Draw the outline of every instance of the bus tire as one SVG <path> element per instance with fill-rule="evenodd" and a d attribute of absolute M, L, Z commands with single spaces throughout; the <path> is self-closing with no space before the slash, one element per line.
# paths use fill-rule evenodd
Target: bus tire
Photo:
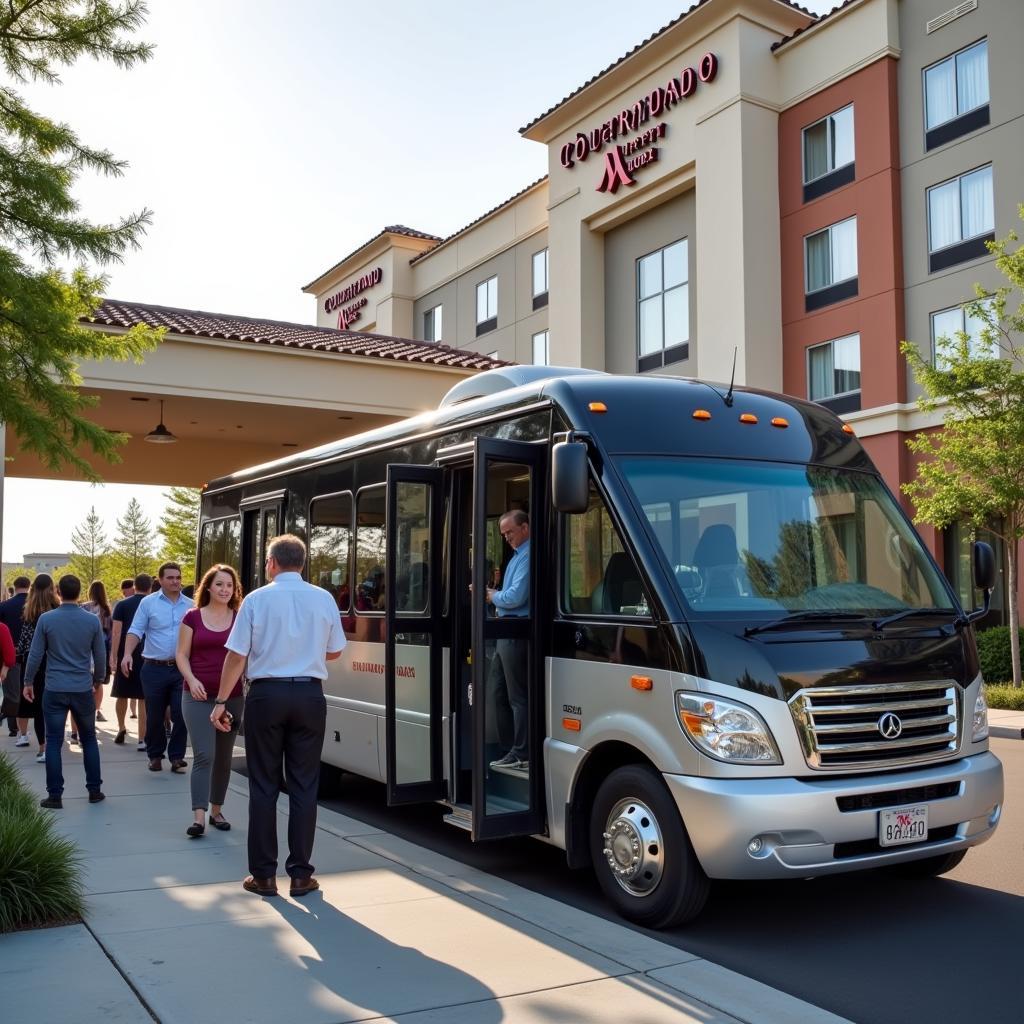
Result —
<path fill-rule="evenodd" d="M 892 865 L 889 868 L 890 873 L 898 877 L 909 879 L 925 879 L 939 876 L 947 873 L 957 867 L 966 855 L 967 849 Z"/>
<path fill-rule="evenodd" d="M 675 803 L 659 775 L 648 766 L 634 764 L 617 768 L 602 782 L 595 797 L 590 827 L 591 854 L 597 878 L 606 897 L 624 918 L 646 927 L 660 929 L 680 925 L 694 919 L 705 906 L 710 884 L 698 861 Z"/>

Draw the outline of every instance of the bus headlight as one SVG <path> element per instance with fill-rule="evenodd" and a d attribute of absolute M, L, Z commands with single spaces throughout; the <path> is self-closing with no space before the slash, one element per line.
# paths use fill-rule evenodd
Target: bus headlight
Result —
<path fill-rule="evenodd" d="M 678 718 L 685 734 L 701 751 L 717 759 L 733 763 L 781 764 L 782 760 L 770 731 L 760 714 L 745 705 L 704 694 L 679 691 L 676 696 Z"/>
<path fill-rule="evenodd" d="M 987 701 L 985 697 L 983 688 L 980 688 L 975 704 L 973 715 L 972 736 L 972 742 L 978 742 L 988 737 L 989 733 Z"/>

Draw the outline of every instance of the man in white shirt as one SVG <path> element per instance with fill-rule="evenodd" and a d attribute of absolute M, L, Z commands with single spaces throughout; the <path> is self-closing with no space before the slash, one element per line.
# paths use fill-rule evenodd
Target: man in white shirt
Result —
<path fill-rule="evenodd" d="M 244 707 L 246 760 L 249 776 L 248 877 L 242 882 L 245 890 L 264 896 L 275 896 L 278 859 L 276 808 L 285 762 L 287 766 L 289 808 L 287 872 L 291 879 L 290 896 L 303 896 L 319 888 L 311 861 L 316 824 L 320 763 L 326 723 L 326 703 L 321 686 L 328 676 L 326 663 L 339 657 L 346 643 L 337 604 L 327 591 L 301 580 L 307 550 L 301 539 L 285 534 L 270 541 L 265 569 L 272 582 L 245 596 L 229 637 L 218 697 L 210 717 L 215 727 L 224 732 L 231 728 L 223 707 L 248 661 L 249 688 Z"/>

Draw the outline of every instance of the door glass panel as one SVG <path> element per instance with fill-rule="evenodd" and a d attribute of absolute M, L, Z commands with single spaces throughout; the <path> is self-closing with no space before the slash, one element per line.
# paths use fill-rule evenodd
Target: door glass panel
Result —
<path fill-rule="evenodd" d="M 258 510 L 245 512 L 246 556 L 247 577 L 245 581 L 245 588 L 247 593 L 257 589 L 262 583 L 263 559 L 262 518 Z"/>
<path fill-rule="evenodd" d="M 386 601 L 384 573 L 386 548 L 385 533 L 385 487 L 370 488 L 360 492 L 357 499 L 356 564 L 356 596 L 355 605 L 357 612 L 380 612 L 384 610 Z"/>
<path fill-rule="evenodd" d="M 487 764 L 485 783 L 485 813 L 492 815 L 522 811 L 530 808 L 528 721 L 528 688 L 529 640 L 525 637 L 485 640 L 486 674 L 486 695 L 484 745 Z"/>
<path fill-rule="evenodd" d="M 403 482 L 397 482 L 397 535 L 393 539 L 397 569 L 395 607 L 397 614 L 429 614 L 428 568 L 430 563 L 430 485 L 423 482 Z"/>
<path fill-rule="evenodd" d="M 398 632 L 395 636 L 395 697 L 396 739 L 395 784 L 431 782 L 431 754 L 430 705 L 431 679 L 431 634 L 427 632 Z"/>

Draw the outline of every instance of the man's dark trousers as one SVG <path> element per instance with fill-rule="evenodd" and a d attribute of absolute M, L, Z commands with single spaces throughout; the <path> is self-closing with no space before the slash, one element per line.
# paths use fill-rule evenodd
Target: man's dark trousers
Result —
<path fill-rule="evenodd" d="M 99 792 L 102 785 L 100 765 L 100 757 L 95 728 L 95 703 L 92 689 L 82 692 L 55 691 L 46 686 L 41 696 L 46 738 L 45 759 L 47 792 L 52 797 L 60 797 L 65 789 L 62 771 L 62 753 L 65 725 L 69 711 L 75 716 L 83 758 L 88 792 Z"/>
<path fill-rule="evenodd" d="M 326 722 L 326 704 L 320 680 L 306 682 L 259 679 L 251 682 L 244 709 L 245 745 L 249 790 L 248 857 L 250 873 L 257 878 L 275 877 L 278 864 L 277 821 L 276 807 L 283 780 L 282 769 L 287 778 L 289 804 L 287 873 L 294 879 L 306 879 L 315 872 L 311 861 L 316 825 L 320 766 Z"/>
<path fill-rule="evenodd" d="M 528 644 L 525 639 L 505 638 L 496 640 L 495 655 L 491 663 L 489 682 L 493 692 L 495 720 L 499 742 L 503 749 L 526 761 L 529 756 L 529 705 L 527 681 L 527 658 Z"/>
<path fill-rule="evenodd" d="M 184 758 L 187 742 L 187 731 L 181 709 L 183 681 L 181 674 L 175 665 L 167 665 L 145 661 L 141 671 L 141 679 L 146 702 L 147 724 L 145 740 L 147 748 L 147 755 L 151 760 L 163 758 L 165 751 L 172 762 Z M 171 713 L 172 731 L 168 742 L 165 725 L 165 711 L 169 705 Z"/>

